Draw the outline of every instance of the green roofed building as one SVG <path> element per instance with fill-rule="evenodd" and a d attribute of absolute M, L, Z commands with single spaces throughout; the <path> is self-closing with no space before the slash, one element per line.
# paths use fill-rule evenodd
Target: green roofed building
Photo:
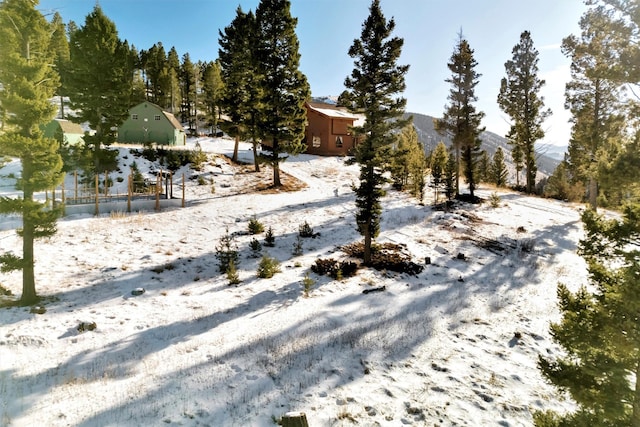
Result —
<path fill-rule="evenodd" d="M 184 129 L 173 114 L 165 111 L 157 105 L 147 101 L 131 108 L 128 119 L 118 128 L 118 136 L 117 141 L 121 143 L 140 144 L 147 144 L 168 145 L 173 146 L 186 144 L 186 135 Z"/>
<path fill-rule="evenodd" d="M 45 137 L 52 138 L 58 140 L 61 134 L 63 143 L 70 145 L 80 145 L 84 143 L 83 136 L 84 138 L 84 131 L 80 125 L 67 120 L 59 119 L 54 119 L 42 128 Z"/>

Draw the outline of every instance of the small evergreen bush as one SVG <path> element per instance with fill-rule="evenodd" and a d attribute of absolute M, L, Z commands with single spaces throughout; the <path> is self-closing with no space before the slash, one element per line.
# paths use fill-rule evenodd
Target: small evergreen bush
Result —
<path fill-rule="evenodd" d="M 495 192 L 492 192 L 490 196 L 489 197 L 489 202 L 491 207 L 493 208 L 497 208 L 499 207 L 501 203 L 501 199 L 499 195 Z"/>
<path fill-rule="evenodd" d="M 231 259 L 228 264 L 226 273 L 228 281 L 229 281 L 229 285 L 236 285 L 240 283 L 241 283 L 235 264 L 235 262 Z"/>
<path fill-rule="evenodd" d="M 193 169 L 198 171 L 202 170 L 203 165 L 207 162 L 208 158 L 207 154 L 203 152 L 201 147 L 199 143 L 196 143 L 195 148 L 191 153 L 190 151 L 189 159 Z"/>
<path fill-rule="evenodd" d="M 232 235 L 231 235 L 227 229 L 225 234 L 221 238 L 219 243 L 216 247 L 216 251 L 215 256 L 218 261 L 218 265 L 220 273 L 227 273 L 230 263 L 237 265 L 238 259 L 238 255 L 237 246 Z"/>
<path fill-rule="evenodd" d="M 269 256 L 265 254 L 262 258 L 259 264 L 257 272 L 257 276 L 260 278 L 269 278 L 273 277 L 276 273 L 280 272 L 280 266 L 278 260 Z"/>
<path fill-rule="evenodd" d="M 314 265 L 311 266 L 311 270 L 318 275 L 327 275 L 337 280 L 341 280 L 342 278 L 355 276 L 359 267 L 357 263 L 349 261 L 340 262 L 334 259 L 331 258 L 327 259 L 317 259 Z"/>
<path fill-rule="evenodd" d="M 302 281 L 302 282 L 304 289 L 304 296 L 309 298 L 309 294 L 311 290 L 315 283 L 315 280 L 310 277 L 308 272 L 307 272 L 304 277 Z"/>
<path fill-rule="evenodd" d="M 315 237 L 316 235 L 313 230 L 313 229 L 306 220 L 304 223 L 299 226 L 299 236 L 304 238 Z"/>
<path fill-rule="evenodd" d="M 254 216 L 255 217 L 251 218 L 248 225 L 249 233 L 253 235 L 262 233 L 264 230 L 264 225 Z"/>
<path fill-rule="evenodd" d="M 261 244 L 257 239 L 253 238 L 250 242 L 249 245 L 252 251 L 253 255 L 257 257 L 262 249 L 262 245 Z"/>
<path fill-rule="evenodd" d="M 273 231 L 271 227 L 269 227 L 266 233 L 265 237 L 265 241 L 264 245 L 268 247 L 274 247 L 275 245 L 275 237 L 273 233 Z"/>
<path fill-rule="evenodd" d="M 302 236 L 298 235 L 295 242 L 294 241 L 292 253 L 295 256 L 299 256 L 303 254 L 303 247 L 301 237 Z"/>

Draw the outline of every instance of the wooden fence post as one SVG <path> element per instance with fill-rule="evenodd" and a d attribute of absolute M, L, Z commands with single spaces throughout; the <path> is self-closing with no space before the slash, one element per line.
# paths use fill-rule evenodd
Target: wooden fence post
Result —
<path fill-rule="evenodd" d="M 160 210 L 160 199 L 161 177 L 160 172 L 158 172 L 156 180 L 156 189 L 155 194 L 156 192 L 156 197 L 155 210 L 158 211 Z"/>
<path fill-rule="evenodd" d="M 77 203 L 78 193 L 78 181 L 77 170 L 75 170 L 74 173 L 74 188 L 75 186 L 74 195 L 74 202 Z"/>
<path fill-rule="evenodd" d="M 95 181 L 95 215 L 98 216 L 99 214 L 99 176 L 96 172 Z"/>
<path fill-rule="evenodd" d="M 133 177 L 132 173 L 130 173 L 128 177 L 127 196 L 127 212 L 130 213 L 131 211 L 131 207 L 132 189 L 133 183 L 132 185 Z"/>

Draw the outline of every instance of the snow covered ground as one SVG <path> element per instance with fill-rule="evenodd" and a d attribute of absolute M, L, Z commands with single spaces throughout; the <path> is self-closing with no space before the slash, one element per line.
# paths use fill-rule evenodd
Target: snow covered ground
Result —
<path fill-rule="evenodd" d="M 397 426 L 406 425 L 531 426 L 533 410 L 573 408 L 544 381 L 536 367 L 538 355 L 552 356 L 560 351 L 548 334 L 549 321 L 557 320 L 556 287 L 560 281 L 575 288 L 586 280 L 586 266 L 574 251 L 582 232 L 578 206 L 502 191 L 500 207 L 461 205 L 449 214 L 421 205 L 407 195 L 391 190 L 383 200 L 384 209 L 380 242 L 398 243 L 424 270 L 415 276 L 361 268 L 356 276 L 338 281 L 309 271 L 317 258 L 345 259 L 340 246 L 361 240 L 355 228 L 353 182 L 357 181 L 358 166 L 347 166 L 342 158 L 301 155 L 284 162 L 281 170 L 307 184 L 296 192 L 255 191 L 256 183 L 270 184 L 271 170 L 253 174 L 250 167 L 233 166 L 215 154 L 231 154 L 231 140 L 202 138 L 196 141 L 210 154 L 211 161 L 203 172 L 186 171 L 214 181 L 215 190 L 187 179 L 187 207 L 145 212 L 70 216 L 60 220 L 56 236 L 36 243 L 36 281 L 46 314 L 32 314 L 29 307 L 0 308 L 0 426 L 134 426 L 145 425 L 272 426 L 286 411 L 305 411 L 310 426 Z M 257 278 L 258 257 L 248 245 L 254 237 L 246 232 L 251 217 L 274 230 L 275 246 L 261 249 L 281 262 L 281 272 L 269 279 Z M 239 285 L 232 287 L 218 269 L 215 250 L 225 232 L 233 233 L 240 252 Z M 14 218 L 0 217 L 0 249 L 22 254 Z M 0 273 L 0 285 L 17 296 L 21 291 L 21 274 Z M 302 240 L 302 255 L 292 255 L 300 226 L 306 221 L 319 236 Z M 315 282 L 307 297 L 302 282 L 307 273 Z M 97 324 L 96 330 L 77 332 L 80 322 Z M 249 145 L 241 144 L 242 157 L 250 157 Z M 494 189 L 481 188 L 480 194 L 486 198 Z M 361 292 L 385 285 L 383 292 Z M 133 296 L 135 288 L 145 288 L 145 294 Z M 136 158 L 141 170 L 151 166 Z"/>

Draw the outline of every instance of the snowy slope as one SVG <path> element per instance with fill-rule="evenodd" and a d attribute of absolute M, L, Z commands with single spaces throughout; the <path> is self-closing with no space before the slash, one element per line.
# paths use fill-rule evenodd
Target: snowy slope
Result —
<path fill-rule="evenodd" d="M 231 140 L 202 138 L 197 140 L 213 159 L 202 174 L 214 179 L 215 192 L 188 179 L 187 208 L 129 214 L 79 215 L 60 220 L 58 235 L 36 244 L 37 291 L 44 297 L 45 314 L 31 314 L 29 308 L 0 308 L 0 426 L 122 426 L 153 425 L 268 426 L 288 411 L 305 411 L 311 426 L 391 426 L 410 425 L 529 426 L 532 412 L 541 409 L 568 410 L 573 406 L 545 383 L 535 366 L 539 354 L 552 355 L 560 351 L 549 338 L 548 322 L 558 319 L 555 292 L 558 281 L 575 287 L 584 282 L 587 268 L 574 251 L 582 232 L 577 206 L 503 191 L 501 207 L 463 205 L 449 213 L 435 211 L 392 189 L 385 198 L 380 242 L 401 243 L 416 263 L 432 260 L 417 276 L 363 269 L 354 277 L 338 281 L 309 272 L 316 258 L 346 258 L 340 246 L 361 239 L 355 229 L 352 181 L 357 181 L 357 166 L 346 166 L 343 159 L 300 155 L 282 164 L 283 171 L 307 184 L 297 192 L 251 191 L 252 185 L 270 183 L 270 169 L 257 174 L 248 167 L 235 167 L 213 154 L 230 154 Z M 249 248 L 248 221 L 254 217 L 274 231 L 277 246 L 261 250 L 281 261 L 281 272 L 270 279 L 256 278 L 258 259 Z M 237 236 L 241 285 L 233 286 L 218 271 L 214 250 L 227 230 Z M 15 232 L 15 219 L 0 218 L 0 247 L 19 254 L 21 243 Z M 300 224 L 307 221 L 320 236 L 303 240 L 303 255 L 292 255 Z M 20 273 L 0 274 L 0 284 L 19 296 L 21 284 Z M 307 273 L 316 281 L 307 298 L 301 281 Z M 79 322 L 96 322 L 96 330 L 78 333 Z M 385 291 L 362 294 L 363 290 L 383 286 Z M 131 291 L 142 286 L 147 292 L 135 297 Z M 241 154 L 249 159 L 249 146 L 242 144 Z M 494 189 L 480 189 L 485 197 Z"/>

